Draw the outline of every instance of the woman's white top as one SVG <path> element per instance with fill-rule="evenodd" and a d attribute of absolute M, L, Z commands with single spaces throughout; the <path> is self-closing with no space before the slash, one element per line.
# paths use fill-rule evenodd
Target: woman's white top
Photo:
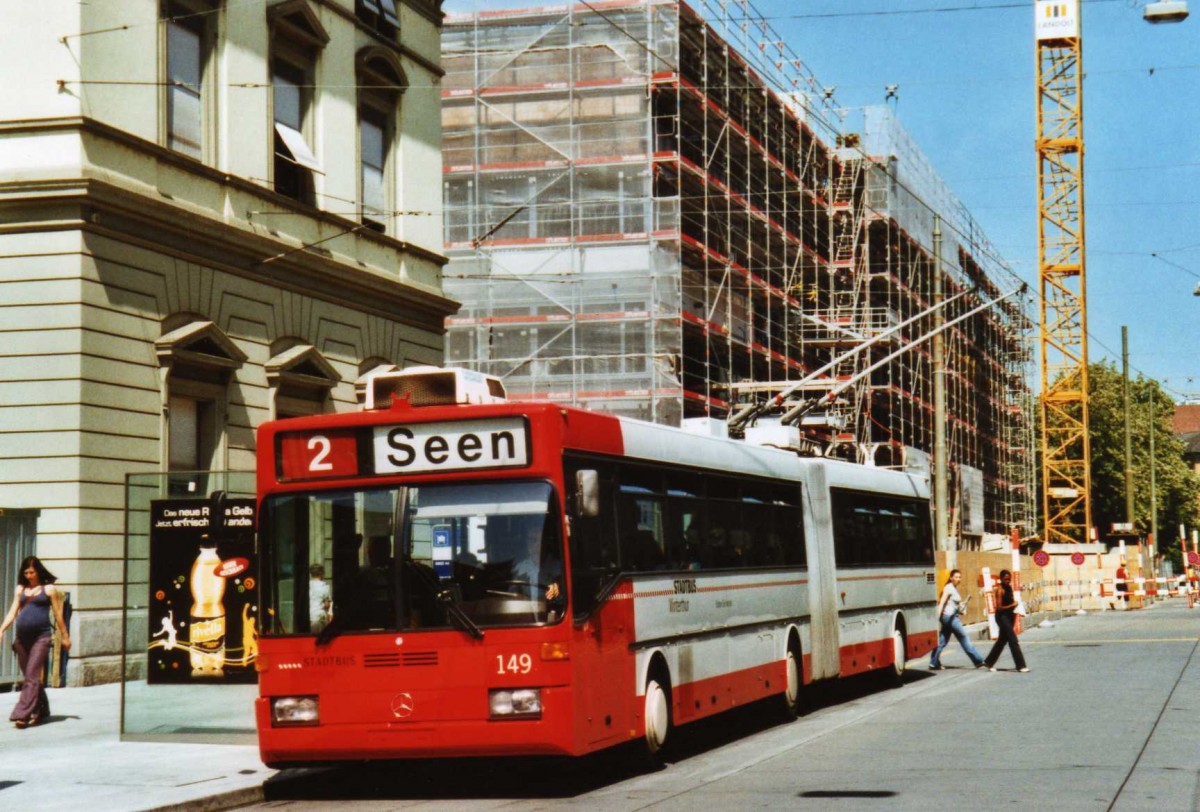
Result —
<path fill-rule="evenodd" d="M 952 583 L 947 583 L 943 590 L 943 596 L 945 603 L 941 613 L 942 617 L 951 617 L 957 614 L 962 603 L 962 599 L 958 591 Z"/>

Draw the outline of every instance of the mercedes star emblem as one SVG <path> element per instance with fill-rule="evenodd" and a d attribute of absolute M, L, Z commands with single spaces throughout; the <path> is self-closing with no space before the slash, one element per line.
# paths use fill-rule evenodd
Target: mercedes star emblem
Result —
<path fill-rule="evenodd" d="M 402 692 L 395 695 L 392 699 L 390 705 L 391 711 L 396 718 L 406 718 L 410 716 L 414 710 L 415 704 L 414 700 L 411 694 L 407 692 Z"/>

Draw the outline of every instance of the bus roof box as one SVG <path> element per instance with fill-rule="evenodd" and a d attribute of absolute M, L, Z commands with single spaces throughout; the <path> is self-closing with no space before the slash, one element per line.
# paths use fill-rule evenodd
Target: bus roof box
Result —
<path fill-rule="evenodd" d="M 745 439 L 747 443 L 763 446 L 768 446 L 786 449 L 801 449 L 805 444 L 801 437 L 800 427 L 796 425 L 783 425 L 777 421 L 760 421 L 758 424 L 745 428 Z"/>
<path fill-rule="evenodd" d="M 363 409 L 370 410 L 390 408 L 396 401 L 406 400 L 412 406 L 483 404 L 505 402 L 506 394 L 502 381 L 497 377 L 466 369 L 420 366 L 394 372 L 384 372 L 371 376 L 367 382 Z"/>
<path fill-rule="evenodd" d="M 682 422 L 682 428 L 689 433 L 721 438 L 728 438 L 728 428 L 725 420 L 706 417 L 697 417 L 693 418 L 685 418 Z"/>

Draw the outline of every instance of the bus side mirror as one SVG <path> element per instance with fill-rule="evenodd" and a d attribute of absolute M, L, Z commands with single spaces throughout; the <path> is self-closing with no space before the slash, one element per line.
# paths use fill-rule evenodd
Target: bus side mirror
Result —
<path fill-rule="evenodd" d="M 594 518 L 600 515 L 600 499 L 599 476 L 597 471 L 592 469 L 583 469 L 576 471 L 575 482 L 574 506 L 576 515 L 581 518 Z"/>

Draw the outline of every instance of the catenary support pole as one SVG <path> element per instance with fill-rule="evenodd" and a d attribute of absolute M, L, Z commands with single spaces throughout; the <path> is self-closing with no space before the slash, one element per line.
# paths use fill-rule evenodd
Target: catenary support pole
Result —
<path fill-rule="evenodd" d="M 1126 325 L 1122 325 L 1121 331 L 1122 339 L 1123 401 L 1124 449 L 1125 522 L 1132 526 L 1134 519 L 1133 473 L 1132 468 L 1132 444 L 1130 420 L 1129 372 L 1128 353 L 1128 329 Z"/>
<path fill-rule="evenodd" d="M 946 431 L 945 354 L 944 334 L 938 331 L 932 339 L 932 355 L 934 386 L 934 479 L 936 546 L 946 554 L 947 569 L 953 569 L 956 565 L 957 544 L 951 545 L 949 537 L 948 497 Z M 942 249 L 941 216 L 935 213 L 933 231 L 933 305 L 937 310 L 934 326 L 941 327 L 945 321 L 944 314 L 940 306 L 943 300 Z"/>

